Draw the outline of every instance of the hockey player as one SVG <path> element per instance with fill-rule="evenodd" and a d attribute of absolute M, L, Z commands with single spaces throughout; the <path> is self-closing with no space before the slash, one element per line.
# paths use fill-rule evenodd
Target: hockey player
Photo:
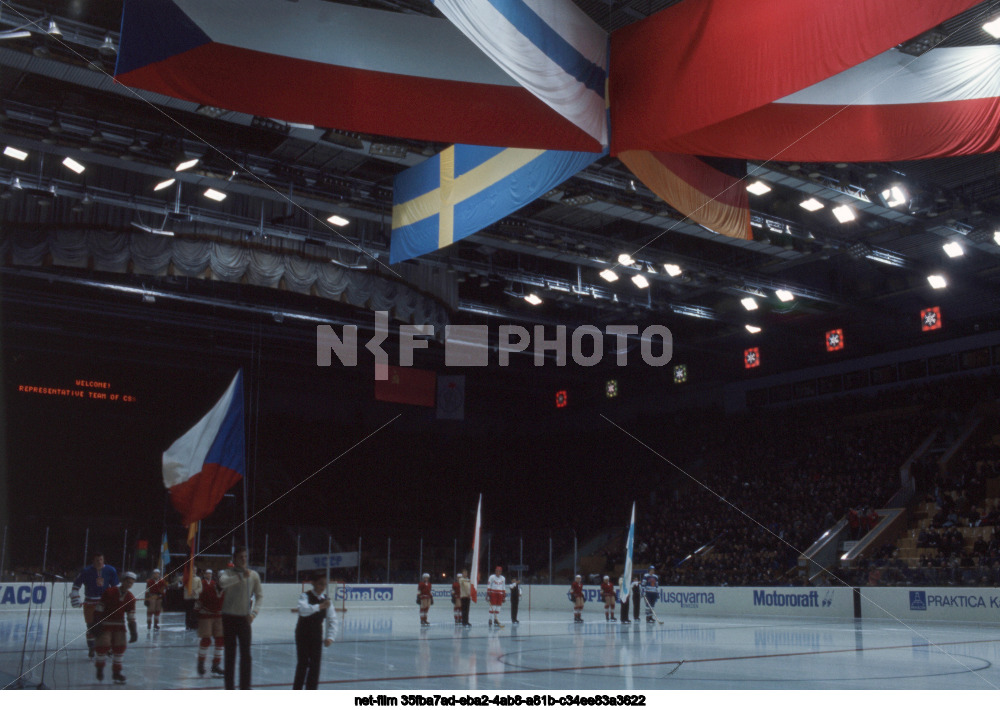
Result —
<path fill-rule="evenodd" d="M 504 626 L 500 622 L 499 615 L 501 606 L 506 597 L 506 583 L 503 575 L 501 566 L 496 566 L 494 574 L 489 577 L 487 588 L 490 608 L 489 609 L 490 619 L 489 626 L 492 627 L 502 628 Z"/>
<path fill-rule="evenodd" d="M 147 630 L 159 631 L 159 619 L 162 609 L 162 604 L 163 598 L 166 592 L 167 585 L 166 580 L 161 577 L 161 571 L 158 569 L 154 569 L 151 576 L 146 582 L 144 601 L 146 608 L 147 626 Z"/>
<path fill-rule="evenodd" d="M 601 593 L 603 598 L 606 621 L 616 621 L 615 614 L 615 591 L 614 586 L 611 582 L 609 576 L 605 575 L 601 585 Z"/>
<path fill-rule="evenodd" d="M 213 660 L 211 670 L 212 676 L 222 676 L 224 672 L 221 664 L 224 645 L 224 638 L 221 614 L 223 595 L 216 585 L 212 569 L 206 569 L 200 585 L 200 590 L 195 605 L 199 616 L 197 633 L 199 640 L 197 663 L 197 669 L 199 676 L 205 676 L 205 665 L 209 648 L 214 644 Z"/>
<path fill-rule="evenodd" d="M 570 594 L 574 609 L 574 623 L 583 623 L 582 614 L 584 603 L 584 595 L 581 575 L 576 575 L 571 587 Z"/>
<path fill-rule="evenodd" d="M 420 622 L 421 626 L 429 626 L 428 616 L 429 606 L 433 603 L 432 588 L 429 573 L 423 573 L 421 582 L 418 585 L 418 599 L 420 611 Z"/>
<path fill-rule="evenodd" d="M 453 606 L 454 621 L 457 626 L 462 624 L 461 586 L 462 574 L 457 572 L 455 580 L 452 585 L 452 592 L 451 599 Z"/>
<path fill-rule="evenodd" d="M 338 621 L 336 612 L 329 597 L 325 594 L 327 586 L 325 571 L 317 570 L 312 577 L 312 589 L 302 593 L 297 604 L 299 617 L 295 632 L 297 659 L 293 689 L 313 689 L 318 689 L 320 665 L 323 646 L 329 647 L 333 642 L 336 632 Z"/>
<path fill-rule="evenodd" d="M 633 575 L 633 577 L 630 588 L 630 601 L 632 608 L 632 615 L 635 622 L 639 621 L 640 608 L 643 604 L 641 596 L 641 583 L 638 575 Z"/>
<path fill-rule="evenodd" d="M 116 587 L 120 584 L 116 569 L 104 563 L 103 553 L 95 552 L 92 557 L 92 564 L 84 568 L 74 581 L 70 596 L 71 605 L 75 608 L 83 607 L 84 616 L 87 629 L 86 637 L 90 658 L 95 657 L 95 638 L 91 631 L 94 620 L 94 611 L 104 592 L 109 588 Z M 79 591 L 84 586 L 84 600 L 81 605 Z"/>
<path fill-rule="evenodd" d="M 96 677 L 98 681 L 103 681 L 106 656 L 112 656 L 112 675 L 114 683 L 125 685 L 126 679 L 122 673 L 124 653 L 127 647 L 126 636 L 126 618 L 130 635 L 129 642 L 135 643 L 138 638 L 135 616 L 135 606 L 136 600 L 130 589 L 138 577 L 132 572 L 126 572 L 120 586 L 107 589 L 102 595 L 94 610 L 94 631 L 96 638 Z"/>
<path fill-rule="evenodd" d="M 659 594 L 658 585 L 658 577 L 655 573 L 655 568 L 651 565 L 643 578 L 642 585 L 642 590 L 646 605 L 646 623 L 653 623 L 653 610 Z"/>

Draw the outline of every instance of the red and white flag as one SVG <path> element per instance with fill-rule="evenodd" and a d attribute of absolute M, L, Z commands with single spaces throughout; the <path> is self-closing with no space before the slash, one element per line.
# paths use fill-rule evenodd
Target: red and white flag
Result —
<path fill-rule="evenodd" d="M 471 587 L 471 602 L 477 602 L 477 586 L 479 579 L 479 554 L 480 540 L 481 512 L 482 494 L 480 494 L 476 518 L 473 547 L 472 566 L 472 570 L 470 575 Z"/>

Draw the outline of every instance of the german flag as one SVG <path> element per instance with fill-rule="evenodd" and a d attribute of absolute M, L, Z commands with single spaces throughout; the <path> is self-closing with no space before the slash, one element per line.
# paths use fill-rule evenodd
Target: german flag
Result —
<path fill-rule="evenodd" d="M 619 153 L 618 158 L 655 194 L 686 216 L 711 231 L 734 238 L 748 240 L 752 239 L 749 204 L 743 178 L 746 173 L 746 161 L 720 161 L 712 158 L 712 164 L 705 159 L 692 156 L 641 150 L 630 150 Z"/>

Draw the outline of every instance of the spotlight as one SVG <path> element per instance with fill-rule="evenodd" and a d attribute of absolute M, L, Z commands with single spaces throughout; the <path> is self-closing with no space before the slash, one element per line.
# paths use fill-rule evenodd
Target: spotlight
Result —
<path fill-rule="evenodd" d="M 175 171 L 179 172 L 187 170 L 197 165 L 200 159 L 196 158 L 189 159 L 185 156 L 186 157 L 179 158 L 175 166 Z"/>
<path fill-rule="evenodd" d="M 63 165 L 74 172 L 78 174 L 84 172 L 85 166 L 70 157 L 66 157 L 62 162 Z"/>
<path fill-rule="evenodd" d="M 760 327 L 748 324 L 744 326 L 749 333 L 754 334 L 760 333 L 762 329 Z"/>
<path fill-rule="evenodd" d="M 755 299 L 751 297 L 746 297 L 741 300 L 742 304 L 746 310 L 751 311 L 758 309 L 758 305 Z"/>
<path fill-rule="evenodd" d="M 681 275 L 682 271 L 681 267 L 675 264 L 665 264 L 664 267 L 665 271 L 669 276 L 674 277 Z"/>
<path fill-rule="evenodd" d="M 98 51 L 102 56 L 109 57 L 113 56 L 117 54 L 117 48 L 111 35 L 107 34 L 104 39 L 103 44 L 98 47 Z"/>
<path fill-rule="evenodd" d="M 751 193 L 759 196 L 771 191 L 771 188 L 763 182 L 759 180 L 751 184 L 747 185 L 746 190 Z"/>
<path fill-rule="evenodd" d="M 26 159 L 28 155 L 28 153 L 24 151 L 14 148 L 10 146 L 6 146 L 3 152 L 6 156 L 22 161 Z"/>
<path fill-rule="evenodd" d="M 212 188 L 207 188 L 204 193 L 203 192 L 204 196 L 215 201 L 220 202 L 227 197 L 226 193 L 221 192 L 216 190 Z"/>
<path fill-rule="evenodd" d="M 846 205 L 841 205 L 833 209 L 833 214 L 841 224 L 856 220 L 856 214 L 850 206 Z"/>
<path fill-rule="evenodd" d="M 893 185 L 892 187 L 882 191 L 881 195 L 888 207 L 893 208 L 908 203 L 908 198 L 906 192 L 898 185 Z"/>
<path fill-rule="evenodd" d="M 332 224 L 339 227 L 343 227 L 349 224 L 349 220 L 345 218 L 338 215 L 332 215 L 326 219 L 327 221 Z"/>
<path fill-rule="evenodd" d="M 531 293 L 523 297 L 525 301 L 534 306 L 540 305 L 542 303 L 542 299 L 534 293 Z"/>
<path fill-rule="evenodd" d="M 942 275 L 938 274 L 932 274 L 927 277 L 929 284 L 935 289 L 939 289 L 947 287 L 947 281 Z"/>
<path fill-rule="evenodd" d="M 627 253 L 623 253 L 618 256 L 618 263 L 625 266 L 629 266 L 634 265 L 635 261 L 632 256 Z"/>
<path fill-rule="evenodd" d="M 56 22 L 50 19 L 47 30 L 47 34 L 53 36 L 57 36 L 61 37 L 62 33 Z"/>
<path fill-rule="evenodd" d="M 1000 231 L 995 231 L 994 234 L 994 240 L 999 246 L 1000 244 Z"/>
<path fill-rule="evenodd" d="M 952 258 L 956 258 L 964 254 L 964 250 L 961 244 L 956 241 L 952 241 L 943 245 L 943 249 L 948 256 Z"/>
<path fill-rule="evenodd" d="M 601 271 L 599 275 L 607 281 L 612 283 L 618 280 L 618 276 L 612 269 L 606 269 Z"/>
<path fill-rule="evenodd" d="M 779 289 L 775 291 L 775 294 L 781 302 L 788 302 L 794 300 L 794 295 L 790 291 L 783 289 Z"/>
<path fill-rule="evenodd" d="M 160 182 L 154 186 L 153 191 L 159 191 L 167 188 L 174 184 L 176 181 L 173 177 L 168 179 Z"/>
<path fill-rule="evenodd" d="M 989 34 L 995 38 L 1000 38 L 1000 16 L 997 16 L 983 25 L 982 28 Z"/>
<path fill-rule="evenodd" d="M 635 274 L 631 279 L 632 281 L 638 288 L 643 289 L 649 287 L 649 282 L 645 276 L 641 274 Z"/>
<path fill-rule="evenodd" d="M 813 212 L 818 210 L 823 209 L 824 206 L 822 202 L 813 197 L 811 197 L 800 203 L 800 207 L 808 211 Z"/>

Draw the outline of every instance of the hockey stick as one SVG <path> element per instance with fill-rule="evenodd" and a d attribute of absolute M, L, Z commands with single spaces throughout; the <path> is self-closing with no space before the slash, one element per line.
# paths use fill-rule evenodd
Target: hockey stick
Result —
<path fill-rule="evenodd" d="M 646 604 L 648 610 L 653 618 L 659 625 L 663 625 L 665 623 L 659 619 L 644 592 L 640 594 Z"/>

